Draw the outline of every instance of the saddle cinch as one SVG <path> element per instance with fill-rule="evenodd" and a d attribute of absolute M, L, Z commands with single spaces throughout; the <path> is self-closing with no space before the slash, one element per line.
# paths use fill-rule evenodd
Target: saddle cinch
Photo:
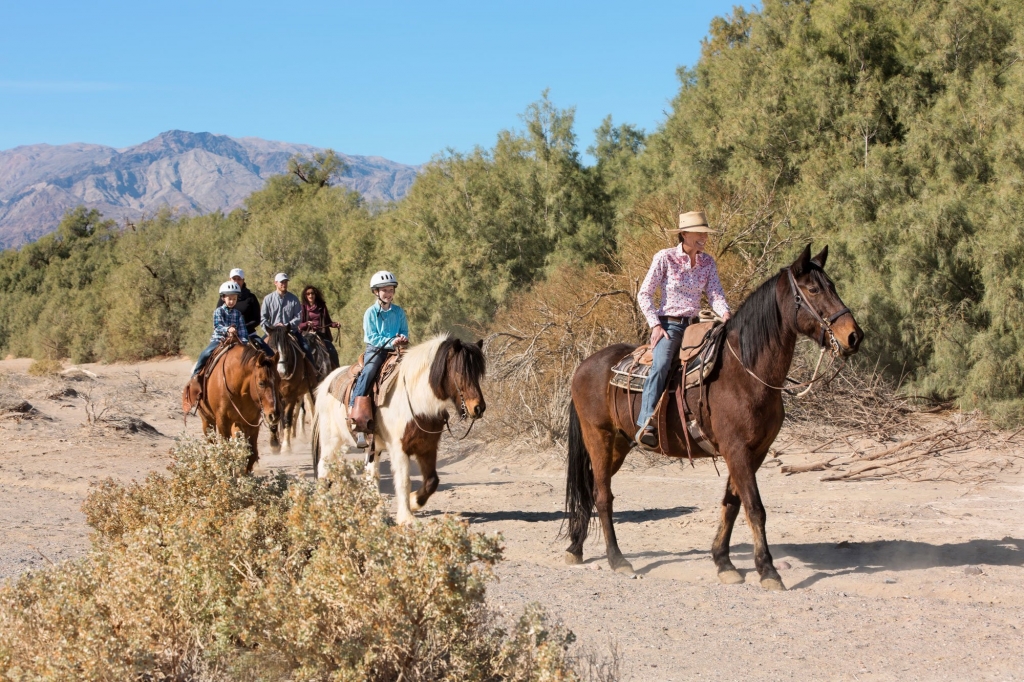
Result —
<path fill-rule="evenodd" d="M 692 456 L 690 443 L 695 444 L 705 453 L 713 456 L 718 454 L 701 429 L 685 398 L 685 390 L 696 387 L 703 388 L 707 379 L 716 366 L 725 329 L 721 320 L 701 317 L 695 319 L 685 330 L 679 353 L 679 363 L 670 376 L 668 384 L 652 418 L 657 426 L 659 437 L 659 446 L 655 451 L 674 457 Z M 644 343 L 613 366 L 610 384 L 620 395 L 625 394 L 628 408 L 620 411 L 619 400 L 614 400 L 616 420 L 620 429 L 631 437 L 637 428 L 634 422 L 639 409 L 634 410 L 634 401 L 638 399 L 652 366 L 652 348 Z M 681 424 L 686 424 L 686 435 L 674 438 L 668 428 L 669 415 L 674 403 Z M 691 443 L 684 442 L 687 437 Z"/>

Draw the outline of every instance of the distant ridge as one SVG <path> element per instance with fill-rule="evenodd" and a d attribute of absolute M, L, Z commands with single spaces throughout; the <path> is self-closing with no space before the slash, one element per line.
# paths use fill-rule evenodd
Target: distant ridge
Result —
<path fill-rule="evenodd" d="M 120 150 L 105 146 L 80 143 L 61 145 L 36 144 L 0 151 L 0 249 L 19 246 L 54 230 L 66 210 L 81 205 L 100 210 L 106 217 L 136 219 L 167 206 L 187 212 L 201 213 L 238 208 L 249 194 L 261 188 L 268 177 L 286 172 L 288 159 L 298 153 L 308 155 L 322 149 L 308 145 L 172 130 L 138 145 Z M 339 184 L 360 192 L 368 201 L 393 201 L 401 198 L 414 181 L 418 168 L 380 158 L 339 154 L 349 167 Z"/>

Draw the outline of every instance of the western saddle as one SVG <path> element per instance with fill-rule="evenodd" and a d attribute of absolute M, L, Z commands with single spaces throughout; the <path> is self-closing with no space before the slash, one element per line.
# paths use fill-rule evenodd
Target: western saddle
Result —
<path fill-rule="evenodd" d="M 392 388 L 397 377 L 397 369 L 405 353 L 404 349 L 389 351 L 385 360 L 372 387 L 371 395 L 367 397 L 368 406 L 363 410 L 365 418 L 353 418 L 357 405 L 350 409 L 349 405 L 355 382 L 364 369 L 364 355 L 360 354 L 358 361 L 348 367 L 347 371 L 339 373 L 332 381 L 328 389 L 330 394 L 344 405 L 349 416 L 349 425 L 355 435 L 358 447 L 372 447 L 374 430 L 373 415 L 377 406 L 388 394 Z M 361 401 L 358 396 L 355 401 Z"/>
<path fill-rule="evenodd" d="M 215 367 L 227 351 L 240 342 L 237 334 L 231 333 L 224 338 L 207 361 L 197 377 L 192 377 L 183 390 L 182 401 L 182 410 L 184 415 L 194 414 L 198 409 L 200 402 L 206 393 L 206 387 L 208 379 Z"/>
<path fill-rule="evenodd" d="M 679 354 L 679 364 L 673 367 L 666 390 L 660 398 L 652 418 L 657 426 L 659 445 L 653 451 L 676 457 L 687 456 L 692 458 L 691 442 L 697 445 L 703 453 L 713 456 L 718 454 L 704 433 L 686 401 L 686 389 L 700 388 L 700 402 L 704 400 L 705 381 L 716 367 L 725 328 L 720 319 L 702 317 L 693 319 L 685 330 Z M 635 424 L 637 413 L 634 409 L 634 401 L 638 399 L 652 366 L 652 349 L 648 343 L 638 347 L 613 366 L 610 388 L 616 426 L 631 439 L 637 428 Z M 673 437 L 669 430 L 669 418 L 673 403 L 681 425 L 685 424 L 682 437 Z M 624 411 L 619 407 L 622 401 L 629 405 Z"/>

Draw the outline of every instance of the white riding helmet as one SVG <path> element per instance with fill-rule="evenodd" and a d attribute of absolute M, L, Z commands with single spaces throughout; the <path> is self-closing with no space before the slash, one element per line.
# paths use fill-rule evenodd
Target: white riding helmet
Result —
<path fill-rule="evenodd" d="M 397 280 L 391 272 L 387 271 L 379 271 L 371 277 L 370 285 L 371 291 L 375 291 L 379 288 L 390 286 L 394 286 L 397 288 L 398 284 Z"/>
<path fill-rule="evenodd" d="M 225 282 L 220 286 L 219 293 L 221 295 L 238 295 L 241 293 L 241 289 L 239 285 L 233 281 L 230 280 Z"/>

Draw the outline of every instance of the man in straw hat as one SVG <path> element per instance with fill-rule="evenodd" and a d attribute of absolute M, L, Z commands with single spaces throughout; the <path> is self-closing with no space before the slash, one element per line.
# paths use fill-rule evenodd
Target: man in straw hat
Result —
<path fill-rule="evenodd" d="M 703 251 L 709 234 L 718 233 L 709 227 L 704 212 L 695 211 L 680 214 L 678 229 L 671 230 L 679 235 L 679 246 L 659 251 L 654 257 L 648 273 L 638 293 L 638 303 L 651 329 L 650 343 L 653 350 L 653 365 L 644 384 L 641 407 L 637 422 L 640 428 L 635 437 L 635 441 L 652 448 L 657 447 L 659 441 L 656 428 L 649 422 L 665 389 L 672 366 L 678 356 L 684 332 L 690 318 L 699 315 L 702 293 L 705 293 L 715 312 L 727 321 L 731 315 L 713 258 Z M 653 296 L 660 291 L 660 300 L 656 303 Z"/>

